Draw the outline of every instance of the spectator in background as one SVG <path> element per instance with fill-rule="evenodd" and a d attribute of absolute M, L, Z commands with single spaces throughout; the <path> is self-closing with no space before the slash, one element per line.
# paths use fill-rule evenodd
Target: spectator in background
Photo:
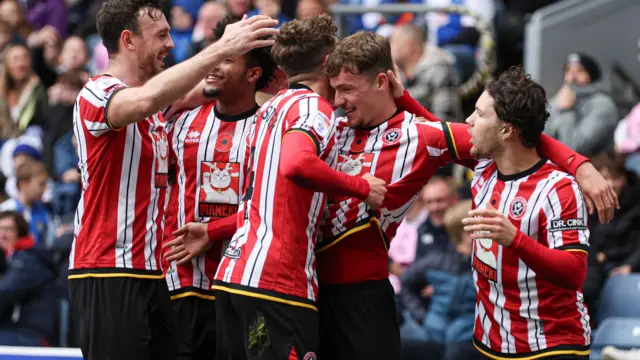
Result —
<path fill-rule="evenodd" d="M 602 224 L 594 217 L 589 218 L 590 236 L 590 244 L 587 275 L 583 288 L 586 303 L 590 311 L 594 312 L 602 285 L 609 276 L 628 274 L 632 272 L 640 271 L 640 201 L 640 180 L 637 175 L 626 170 L 622 159 L 612 154 L 605 153 L 597 156 L 593 159 L 593 164 L 614 189 L 619 199 L 620 209 L 616 210 L 612 221 L 607 224 Z"/>
<path fill-rule="evenodd" d="M 11 35 L 11 42 L 21 42 L 25 41 L 31 32 L 31 28 L 27 22 L 23 12 L 17 0 L 2 0 L 0 3 L 0 21 L 7 25 L 9 29 L 8 30 Z"/>
<path fill-rule="evenodd" d="M 48 346 L 54 339 L 56 329 L 56 300 L 54 288 L 54 266 L 49 252 L 40 246 L 36 246 L 34 240 L 29 234 L 29 228 L 25 220 L 20 213 L 13 211 L 2 211 L 0 215 L 0 247 L 6 255 L 6 269 L 0 276 L 0 346 Z"/>
<path fill-rule="evenodd" d="M 637 104 L 624 119 L 619 122 L 614 133 L 615 151 L 620 154 L 624 155 L 625 159 L 625 167 L 633 172 L 637 175 L 640 175 L 640 104 Z"/>
<path fill-rule="evenodd" d="M 55 235 L 51 232 L 52 221 L 50 212 L 43 202 L 43 195 L 47 187 L 48 177 L 45 165 L 41 162 L 31 160 L 27 160 L 16 168 L 16 180 L 18 189 L 18 193 L 16 197 L 9 199 L 0 204 L 0 211 L 17 211 L 23 216 L 29 224 L 29 230 L 38 244 L 43 244 L 47 241 L 47 237 Z"/>
<path fill-rule="evenodd" d="M 389 265 L 390 279 L 397 294 L 401 292 L 397 279 L 401 277 L 406 269 L 421 258 L 431 253 L 438 253 L 446 250 L 449 242 L 448 234 L 444 228 L 444 214 L 446 210 L 457 202 L 457 196 L 455 184 L 451 181 L 437 176 L 431 178 L 420 194 L 419 198 L 415 201 L 405 219 L 401 224 L 391 244 L 389 251 Z"/>
<path fill-rule="evenodd" d="M 0 74 L 0 138 L 16 137 L 25 131 L 28 126 L 35 125 L 46 128 L 45 124 L 46 120 L 44 111 L 47 105 L 46 92 L 37 75 L 33 72 L 31 54 L 26 46 L 18 44 L 13 44 L 7 49 L 4 68 Z"/>
<path fill-rule="evenodd" d="M 56 84 L 49 89 L 49 107 L 48 111 L 50 128 L 44 135 L 43 158 L 48 170 L 56 183 L 53 202 L 55 214 L 63 216 L 74 212 L 80 197 L 80 176 L 77 169 L 78 159 L 76 149 L 73 143 L 73 110 L 76 99 L 85 82 L 83 71 L 72 70 L 60 75 Z"/>
<path fill-rule="evenodd" d="M 472 340 L 475 318 L 475 292 L 473 276 L 469 265 L 473 242 L 469 233 L 463 231 L 462 221 L 471 209 L 471 200 L 465 200 L 448 209 L 444 217 L 444 224 L 451 242 L 447 246 L 445 251 L 439 253 L 433 252 L 416 261 L 404 274 L 402 278 L 403 289 L 402 293 L 403 301 L 408 310 L 406 319 L 401 331 L 403 338 L 403 360 L 419 359 L 466 360 L 479 359 L 480 355 L 473 346 Z M 431 298 L 429 308 L 424 307 L 423 297 Z"/>
<path fill-rule="evenodd" d="M 10 42 L 13 35 L 10 31 L 10 27 L 2 20 L 0 20 L 0 67 L 3 64 L 5 51 Z"/>
<path fill-rule="evenodd" d="M 68 11 L 64 0 L 26 0 L 26 16 L 28 23 L 32 26 L 34 30 L 38 31 L 48 25 L 54 27 L 62 38 L 67 37 L 68 17 Z"/>
<path fill-rule="evenodd" d="M 546 133 L 562 142 L 577 152 L 584 155 L 594 155 L 603 151 L 613 151 L 613 135 L 619 119 L 616 106 L 611 96 L 602 90 L 600 82 L 601 74 L 599 64 L 591 57 L 582 53 L 573 53 L 568 56 L 564 71 L 564 84 L 553 99 L 551 105 L 551 114 L 545 129 Z"/>
<path fill-rule="evenodd" d="M 193 34 L 193 30 L 198 14 L 199 9 L 203 2 L 202 0 L 173 0 L 170 19 L 171 29 L 171 37 L 174 42 L 174 47 L 171 52 L 176 63 L 179 63 L 191 57 L 195 52 L 195 46 L 192 40 Z"/>
<path fill-rule="evenodd" d="M 304 19 L 324 14 L 328 12 L 327 6 L 324 0 L 299 0 L 297 4 L 296 11 L 296 15 L 297 19 L 304 20 Z"/>
<path fill-rule="evenodd" d="M 225 4 L 227 9 L 230 14 L 238 17 L 242 17 L 245 13 L 246 14 L 252 9 L 252 5 L 251 0 L 225 0 Z"/>
<path fill-rule="evenodd" d="M 247 16 L 251 17 L 257 15 L 266 15 L 270 17 L 278 20 L 278 25 L 275 27 L 279 27 L 290 20 L 287 16 L 282 13 L 282 8 L 279 0 L 255 0 L 254 5 L 255 9 L 250 11 Z"/>
<path fill-rule="evenodd" d="M 227 15 L 227 10 L 222 4 L 215 1 L 206 1 L 200 8 L 198 15 L 198 19 L 194 27 L 192 38 L 192 40 L 195 45 L 195 52 L 197 53 L 212 43 L 215 39 L 213 32 L 218 22 Z"/>
<path fill-rule="evenodd" d="M 399 67 L 405 88 L 413 98 L 443 121 L 458 122 L 463 120 L 461 100 L 458 88 L 460 84 L 459 77 L 454 68 L 455 60 L 450 54 L 435 46 L 426 43 L 425 34 L 422 28 L 416 25 L 402 25 L 395 30 L 390 39 L 393 59 Z"/>
<path fill-rule="evenodd" d="M 58 61 L 57 68 L 57 73 L 60 74 L 69 71 L 82 71 L 86 73 L 83 78 L 84 81 L 88 81 L 88 71 L 87 66 L 89 59 L 88 49 L 84 39 L 78 36 L 70 36 L 64 41 Z"/>

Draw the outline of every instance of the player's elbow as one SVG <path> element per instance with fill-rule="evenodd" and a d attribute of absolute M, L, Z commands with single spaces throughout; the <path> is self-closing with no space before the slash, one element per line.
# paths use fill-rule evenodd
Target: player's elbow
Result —
<path fill-rule="evenodd" d="M 288 156 L 287 157 L 283 156 L 281 165 L 280 166 L 280 171 L 283 176 L 287 179 L 294 182 L 299 181 L 302 177 L 303 172 L 304 174 L 304 163 L 298 159 L 292 158 Z"/>

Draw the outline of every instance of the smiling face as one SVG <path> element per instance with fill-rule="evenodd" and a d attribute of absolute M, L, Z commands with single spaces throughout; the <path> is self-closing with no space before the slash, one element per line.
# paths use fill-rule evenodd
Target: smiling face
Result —
<path fill-rule="evenodd" d="M 164 70 L 165 66 L 164 59 L 174 47 L 173 41 L 170 35 L 170 27 L 164 15 L 158 10 L 152 10 L 156 19 L 151 18 L 148 14 L 148 9 L 143 9 L 138 19 L 139 29 L 139 34 L 132 33 L 131 39 L 132 43 L 135 47 L 135 54 L 139 68 L 142 73 L 147 80 Z"/>
<path fill-rule="evenodd" d="M 261 67 L 247 67 L 247 60 L 246 55 L 238 57 L 225 59 L 222 63 L 215 67 L 212 72 L 208 74 L 205 80 L 206 85 L 203 91 L 204 96 L 210 98 L 219 98 L 220 96 L 231 97 L 246 92 L 255 93 L 255 84 L 261 73 Z"/>
<path fill-rule="evenodd" d="M 330 78 L 330 85 L 335 90 L 334 101 L 334 105 L 343 109 L 346 113 L 349 126 L 353 128 L 363 128 L 376 121 L 379 116 L 380 103 L 385 103 L 385 93 L 388 89 L 379 87 L 380 77 L 387 75 L 379 74 L 376 76 L 364 74 L 354 74 L 343 69 L 336 77 Z"/>

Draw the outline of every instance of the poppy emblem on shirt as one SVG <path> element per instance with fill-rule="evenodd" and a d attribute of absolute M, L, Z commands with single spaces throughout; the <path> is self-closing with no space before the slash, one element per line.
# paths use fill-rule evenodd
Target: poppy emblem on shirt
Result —
<path fill-rule="evenodd" d="M 228 133 L 222 133 L 218 135 L 218 136 L 215 147 L 216 150 L 222 152 L 226 152 L 230 151 L 233 145 L 233 135 Z"/>
<path fill-rule="evenodd" d="M 366 146 L 367 142 L 367 134 L 363 133 L 357 134 L 357 132 L 352 142 L 350 150 L 351 153 L 359 153 L 363 152 Z"/>
<path fill-rule="evenodd" d="M 383 134 L 382 140 L 385 145 L 393 145 L 397 143 L 401 138 L 401 132 L 397 129 L 393 128 L 393 129 L 386 130 Z"/>
<path fill-rule="evenodd" d="M 521 197 L 517 197 L 511 202 L 510 209 L 510 217 L 514 219 L 515 220 L 520 220 L 524 215 L 526 211 L 527 204 L 525 199 Z"/>

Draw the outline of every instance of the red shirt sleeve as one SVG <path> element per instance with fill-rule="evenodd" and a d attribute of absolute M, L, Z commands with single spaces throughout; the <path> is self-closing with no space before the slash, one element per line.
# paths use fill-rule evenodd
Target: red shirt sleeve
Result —
<path fill-rule="evenodd" d="M 586 276 L 587 258 L 586 252 L 580 251 L 568 251 L 548 248 L 520 231 L 518 231 L 517 235 L 509 248 L 517 253 L 518 257 L 532 270 L 539 276 L 551 283 L 561 287 L 573 290 L 579 290 L 582 286 Z"/>
<path fill-rule="evenodd" d="M 339 172 L 333 169 L 318 157 L 316 147 L 314 140 L 304 132 L 296 131 L 289 131 L 284 138 L 282 143 L 280 165 L 279 171 L 288 179 L 294 182 L 304 188 L 318 192 L 323 192 L 331 196 L 342 196 L 355 197 L 362 200 L 366 199 L 369 194 L 369 183 L 361 177 L 350 176 Z"/>
<path fill-rule="evenodd" d="M 570 174 L 575 176 L 578 167 L 585 162 L 589 161 L 587 158 L 574 151 L 559 141 L 545 134 L 542 134 L 539 139 L 538 150 L 541 156 L 552 161 L 554 163 Z"/>
<path fill-rule="evenodd" d="M 539 141 L 538 149 L 542 157 L 546 158 L 550 160 L 575 177 L 577 168 L 583 163 L 589 160 L 585 157 L 572 150 L 560 142 L 545 134 L 541 134 Z M 403 96 L 395 99 L 397 106 L 406 111 L 425 118 L 430 121 L 441 121 L 410 96 L 406 89 Z M 459 146 L 460 150 L 460 157 L 457 159 L 463 159 L 467 154 L 463 152 L 467 149 L 464 144 L 468 144 L 469 139 L 468 132 L 466 138 L 463 133 L 459 132 L 453 135 L 456 141 L 455 144 Z M 455 161 L 467 167 L 470 163 L 462 161 Z"/>
<path fill-rule="evenodd" d="M 220 242 L 231 239 L 236 231 L 237 229 L 237 214 L 213 220 L 207 224 L 207 232 L 210 243 Z"/>

